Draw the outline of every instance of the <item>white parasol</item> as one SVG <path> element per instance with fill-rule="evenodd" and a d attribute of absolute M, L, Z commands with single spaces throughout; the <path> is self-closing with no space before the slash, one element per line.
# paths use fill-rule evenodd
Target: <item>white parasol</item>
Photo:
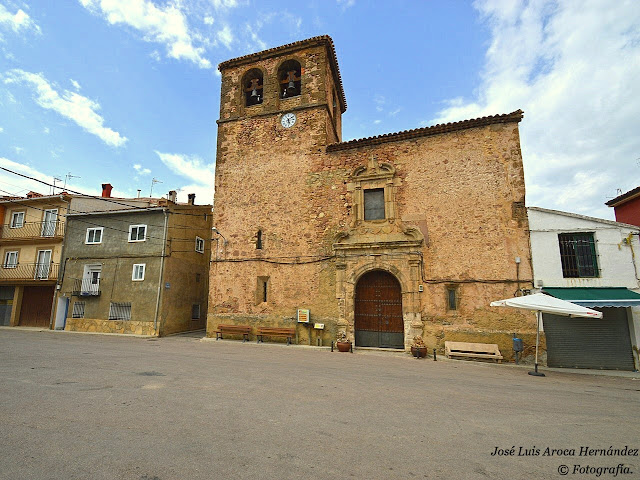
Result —
<path fill-rule="evenodd" d="M 542 317 L 542 313 L 548 313 L 565 316 L 574 317 L 602 318 L 602 313 L 594 310 L 541 293 L 502 300 L 491 302 L 490 306 L 496 307 L 505 306 L 535 311 L 537 312 L 537 328 L 536 343 L 535 366 L 534 372 L 529 372 L 530 375 L 541 376 L 545 375 L 538 372 L 538 359 L 539 337 L 540 325 Z"/>

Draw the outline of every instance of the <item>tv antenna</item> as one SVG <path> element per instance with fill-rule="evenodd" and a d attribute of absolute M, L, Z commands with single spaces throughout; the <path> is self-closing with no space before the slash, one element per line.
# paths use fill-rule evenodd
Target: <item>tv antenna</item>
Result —
<path fill-rule="evenodd" d="M 154 177 L 151 182 L 150 197 L 151 198 L 152 196 L 153 188 L 156 183 L 163 183 L 163 182 L 159 180 Z"/>
<path fill-rule="evenodd" d="M 68 172 L 65 176 L 64 187 L 62 188 L 66 189 L 67 181 L 72 178 L 81 178 L 80 176 L 72 175 L 71 172 Z"/>

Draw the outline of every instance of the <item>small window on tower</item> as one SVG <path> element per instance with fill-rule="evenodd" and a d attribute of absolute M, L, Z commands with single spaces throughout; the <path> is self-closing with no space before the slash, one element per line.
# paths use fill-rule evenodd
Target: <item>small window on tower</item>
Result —
<path fill-rule="evenodd" d="M 262 237 L 262 231 L 260 230 L 258 230 L 256 237 L 256 249 L 261 249 L 263 248 Z"/>
<path fill-rule="evenodd" d="M 301 72 L 302 72 L 300 63 L 294 60 L 288 60 L 281 65 L 278 71 L 278 76 L 280 87 L 280 98 L 283 99 L 301 95 Z"/>
<path fill-rule="evenodd" d="M 245 102 L 245 106 L 251 106 L 263 103 L 263 73 L 258 69 L 252 69 L 244 75 L 242 83 Z"/>
<path fill-rule="evenodd" d="M 385 212 L 384 191 L 383 187 L 378 189 L 372 189 L 364 190 L 364 220 L 368 221 L 371 220 L 385 220 Z"/>

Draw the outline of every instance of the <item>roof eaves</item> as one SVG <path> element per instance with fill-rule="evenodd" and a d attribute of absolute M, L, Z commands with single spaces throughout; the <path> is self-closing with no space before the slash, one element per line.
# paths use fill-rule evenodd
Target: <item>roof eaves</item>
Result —
<path fill-rule="evenodd" d="M 523 110 L 517 110 L 510 113 L 483 117 L 420 128 L 359 139 L 352 140 L 345 142 L 331 144 L 327 146 L 326 151 L 332 152 L 398 141 L 409 140 L 416 138 L 430 136 L 500 123 L 520 122 L 523 117 Z"/>
<path fill-rule="evenodd" d="M 545 213 L 555 214 L 579 219 L 597 222 L 609 225 L 633 229 L 638 231 L 640 228 L 638 226 L 615 221 L 588 216 L 583 215 L 574 213 L 561 211 L 539 207 L 530 206 L 526 209 L 540 212 Z"/>
<path fill-rule="evenodd" d="M 605 204 L 610 207 L 614 207 L 626 202 L 636 197 L 640 196 L 640 186 L 639 186 L 608 201 Z"/>

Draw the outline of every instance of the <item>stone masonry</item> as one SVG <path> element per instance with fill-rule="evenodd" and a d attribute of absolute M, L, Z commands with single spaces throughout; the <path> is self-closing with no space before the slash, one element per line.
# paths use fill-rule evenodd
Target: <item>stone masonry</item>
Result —
<path fill-rule="evenodd" d="M 315 343 L 318 335 L 326 345 L 342 329 L 353 339 L 355 327 L 354 307 L 356 287 L 361 276 L 376 269 L 390 273 L 401 285 L 405 348 L 416 334 L 423 335 L 429 347 L 442 348 L 444 339 L 498 343 L 506 356 L 511 354 L 510 337 L 514 331 L 527 340 L 536 337 L 534 316 L 488 306 L 492 300 L 514 296 L 519 289 L 532 287 L 523 167 L 517 130 L 522 111 L 341 143 L 341 115 L 347 109 L 333 44 L 329 37 L 317 37 L 222 63 L 221 109 L 218 132 L 214 225 L 221 234 L 212 247 L 208 324 L 209 337 L 220 322 L 257 326 L 296 326 L 296 309 L 310 308 L 312 321 L 325 324 L 325 330 L 309 335 L 307 327 L 297 326 L 299 343 Z M 278 67 L 292 58 L 301 64 L 301 92 L 297 97 L 279 98 Z M 253 68 L 263 73 L 263 103 L 246 107 L 242 78 Z M 385 219 L 369 221 L 363 218 L 364 192 L 371 189 L 383 190 Z M 288 129 L 281 124 L 282 114 L 295 113 L 297 122 Z M 457 306 L 449 308 L 448 291 L 455 290 Z"/>

